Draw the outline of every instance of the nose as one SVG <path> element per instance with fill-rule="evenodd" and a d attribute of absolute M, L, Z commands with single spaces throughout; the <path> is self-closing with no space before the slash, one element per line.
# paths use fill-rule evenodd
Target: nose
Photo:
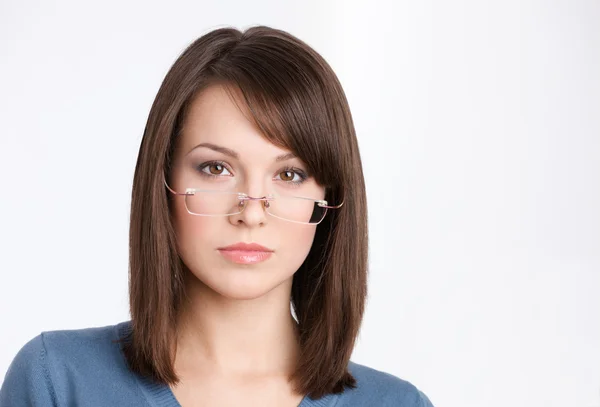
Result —
<path fill-rule="evenodd" d="M 239 202 L 240 206 L 241 212 L 237 214 L 228 216 L 231 224 L 236 225 L 245 224 L 250 227 L 263 226 L 266 224 L 267 215 L 265 211 L 269 204 L 265 197 L 249 197 Z"/>
<path fill-rule="evenodd" d="M 270 205 L 266 198 L 267 198 L 265 184 L 256 179 L 251 183 L 249 179 L 242 186 L 249 196 L 240 202 L 240 206 L 241 212 L 237 214 L 229 216 L 229 222 L 234 225 L 239 225 L 244 224 L 250 227 L 264 226 L 267 222 L 268 215 L 265 210 Z"/>

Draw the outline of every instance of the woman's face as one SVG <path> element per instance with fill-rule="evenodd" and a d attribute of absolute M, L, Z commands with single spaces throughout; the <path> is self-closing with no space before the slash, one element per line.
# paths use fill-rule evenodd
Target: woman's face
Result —
<path fill-rule="evenodd" d="M 263 197 L 272 193 L 323 199 L 326 191 L 308 174 L 306 165 L 288 151 L 270 143 L 239 109 L 244 105 L 234 103 L 224 88 L 214 85 L 205 90 L 194 99 L 185 120 L 182 137 L 177 142 L 169 186 L 180 194 L 188 188 L 241 192 L 253 197 Z M 241 213 L 227 216 L 197 216 L 187 212 L 184 196 L 174 196 L 172 216 L 177 237 L 179 254 L 189 270 L 203 285 L 228 298 L 249 299 L 261 296 L 286 282 L 291 285 L 291 279 L 308 254 L 315 235 L 316 225 L 293 223 L 268 215 L 261 201 L 247 201 L 245 209 Z M 270 257 L 256 263 L 256 256 L 236 256 L 235 252 L 220 250 L 236 243 L 256 243 L 271 250 Z M 231 205 L 220 206 L 221 200 L 215 199 L 201 204 L 202 209 L 208 211 L 226 211 Z"/>

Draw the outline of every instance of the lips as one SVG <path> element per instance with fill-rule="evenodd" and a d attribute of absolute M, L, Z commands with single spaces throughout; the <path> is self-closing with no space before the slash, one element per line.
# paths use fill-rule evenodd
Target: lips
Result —
<path fill-rule="evenodd" d="M 273 250 L 255 243 L 239 243 L 217 249 L 227 259 L 238 264 L 255 264 L 266 260 L 271 257 Z"/>
<path fill-rule="evenodd" d="M 228 247 L 219 248 L 219 250 L 223 250 L 244 251 L 251 251 L 268 252 L 272 252 L 273 250 L 255 243 L 245 243 L 241 242 L 233 245 L 227 246 Z"/>

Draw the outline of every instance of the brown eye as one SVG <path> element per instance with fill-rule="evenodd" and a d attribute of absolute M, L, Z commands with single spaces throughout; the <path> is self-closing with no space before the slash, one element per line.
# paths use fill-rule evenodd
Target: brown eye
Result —
<path fill-rule="evenodd" d="M 283 181 L 283 185 L 292 186 L 297 186 L 305 182 L 309 178 L 303 170 L 291 167 L 289 168 L 283 168 L 277 175 L 276 180 Z"/>
<path fill-rule="evenodd" d="M 219 162 L 207 162 L 202 164 L 197 167 L 198 169 L 203 175 L 215 177 L 226 176 L 230 176 L 232 175 L 224 164 Z"/>
<path fill-rule="evenodd" d="M 281 180 L 286 181 L 292 181 L 294 178 L 295 172 L 291 171 L 284 171 L 280 173 L 280 176 Z"/>
<path fill-rule="evenodd" d="M 212 164 L 208 166 L 210 173 L 214 175 L 221 175 L 225 167 L 219 164 Z"/>

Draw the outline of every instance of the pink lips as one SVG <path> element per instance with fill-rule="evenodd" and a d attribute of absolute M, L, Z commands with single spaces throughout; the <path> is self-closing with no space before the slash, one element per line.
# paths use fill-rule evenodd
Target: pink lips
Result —
<path fill-rule="evenodd" d="M 272 255 L 273 251 L 270 249 L 255 243 L 248 244 L 244 243 L 236 243 L 236 244 L 218 249 L 221 254 L 226 258 L 238 264 L 255 264 L 267 260 Z"/>

